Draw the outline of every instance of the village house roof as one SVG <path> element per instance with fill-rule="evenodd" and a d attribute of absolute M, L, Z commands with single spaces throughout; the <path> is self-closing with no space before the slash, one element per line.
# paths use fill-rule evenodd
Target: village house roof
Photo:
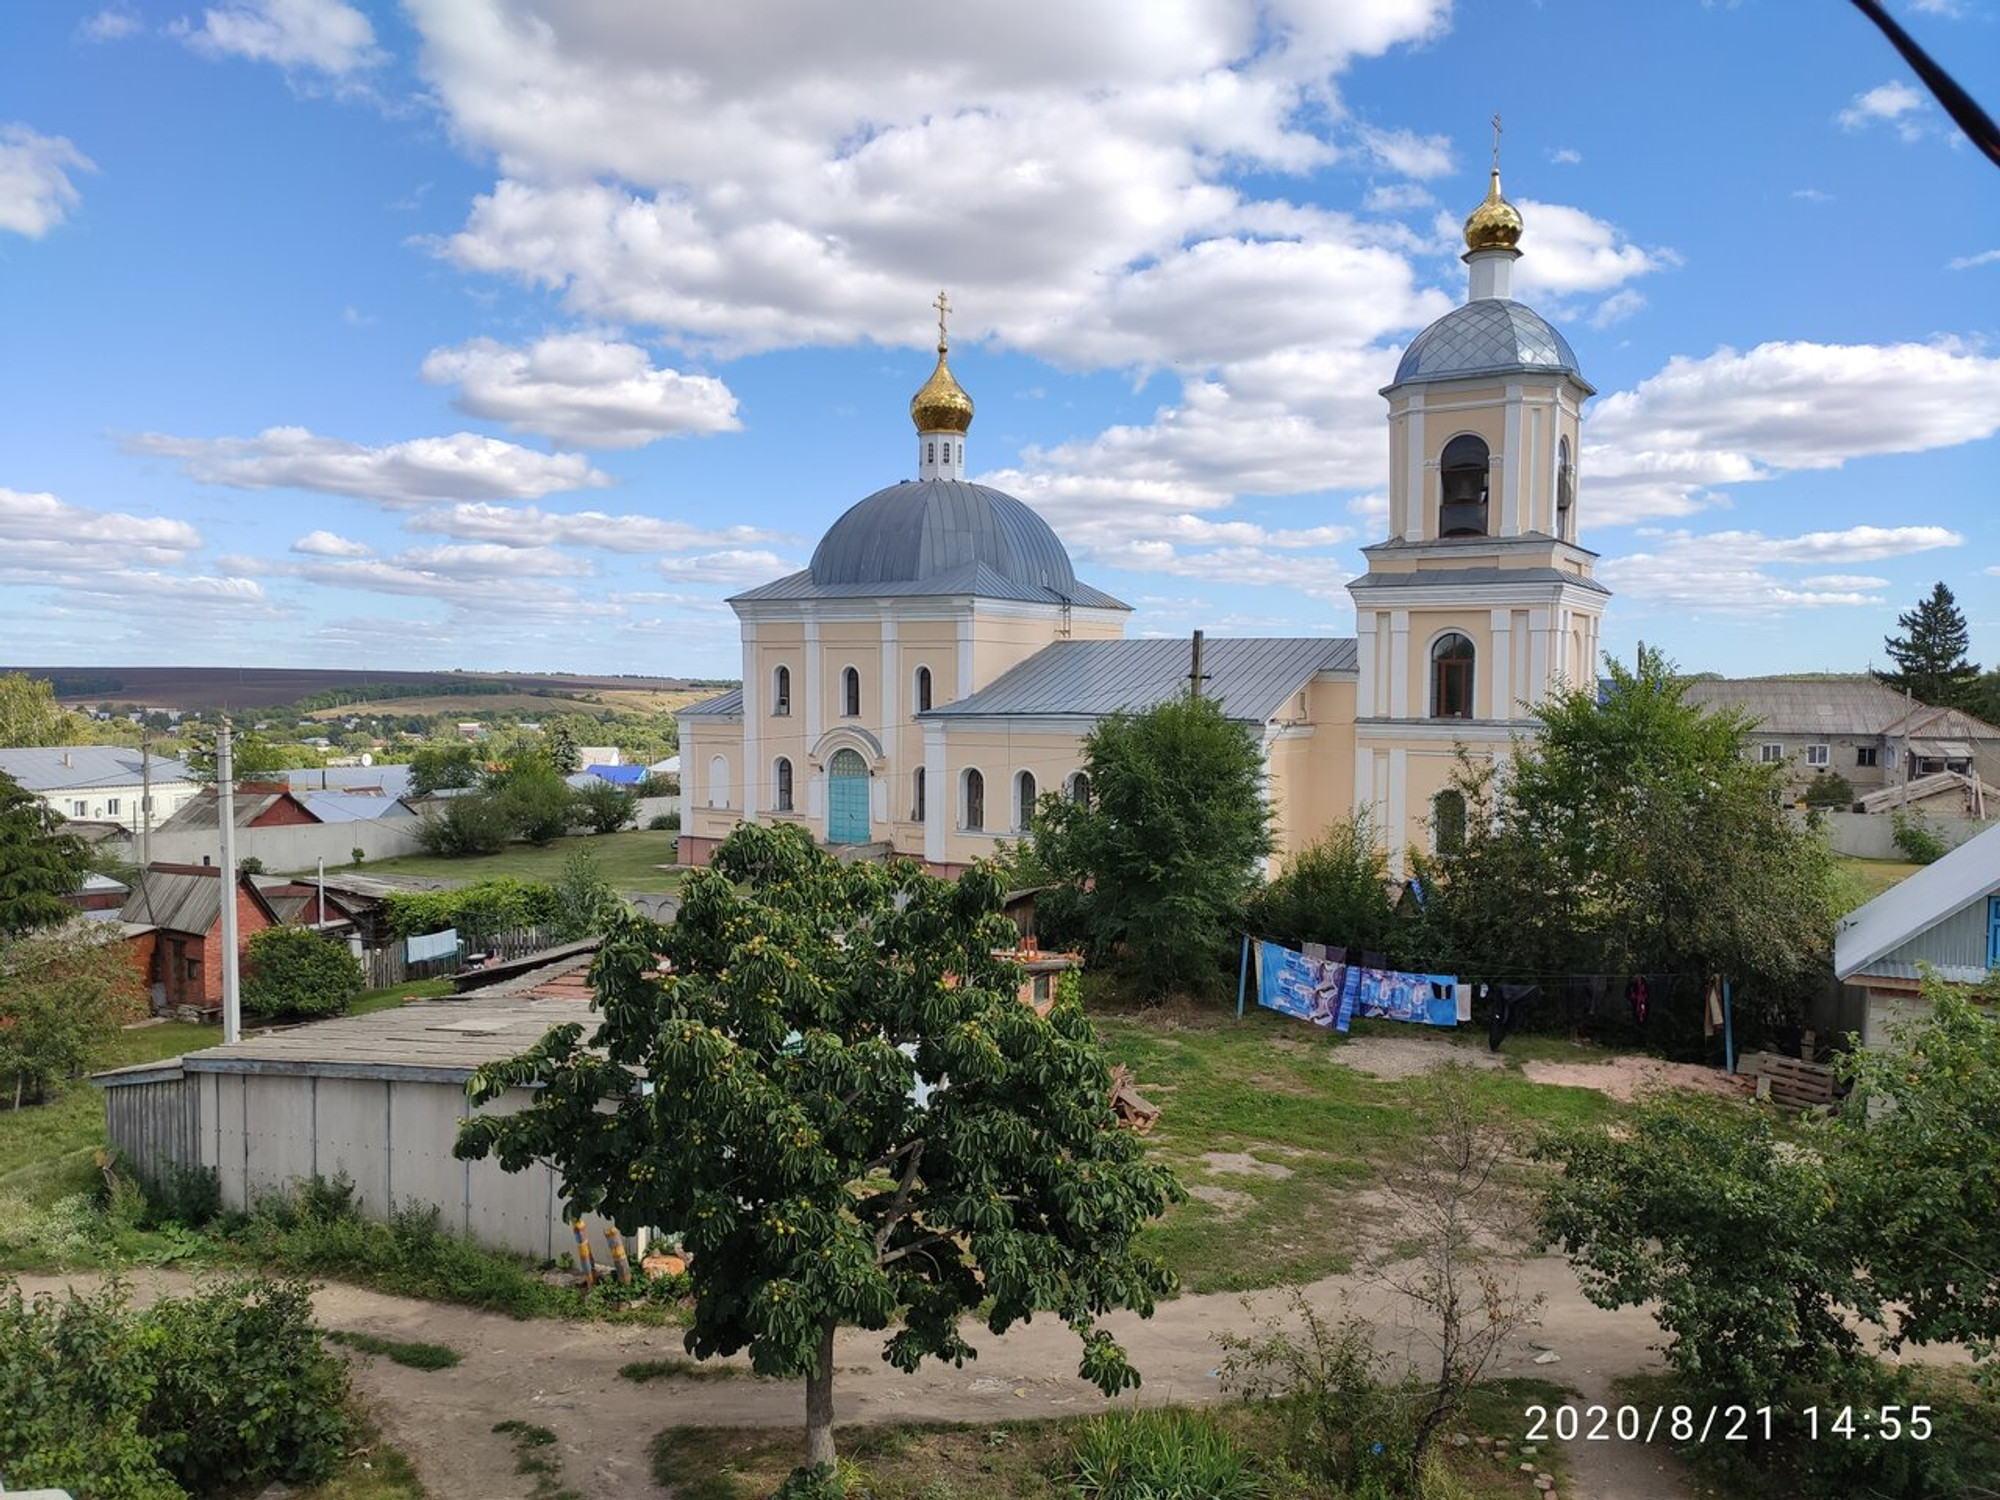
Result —
<path fill-rule="evenodd" d="M 1958 710 L 1907 704 L 1904 695 L 1869 676 L 1773 677 L 1737 679 L 1699 679 L 1688 684 L 1685 701 L 1709 708 L 1736 708 L 1755 721 L 1757 727 L 1774 734 L 1854 734 L 1872 736 L 1910 737 L 1921 749 L 1923 740 L 1965 741 L 2000 738 L 2000 730 Z M 1970 749 L 1962 746 L 1962 755 L 1951 758 L 1969 757 Z"/>
<path fill-rule="evenodd" d="M 245 828 L 280 804 L 290 803 L 320 821 L 304 802 L 286 791 L 257 787 L 239 787 L 234 794 L 232 808 L 234 826 Z M 219 797 L 213 787 L 204 790 L 155 827 L 158 833 L 215 829 L 219 823 L 218 809 Z"/>
<path fill-rule="evenodd" d="M 54 792 L 76 788 L 122 787 L 139 788 L 144 780 L 141 751 L 116 745 L 85 745 L 61 747 L 0 748 L 0 770 L 30 792 Z M 192 777 L 184 762 L 156 755 L 151 757 L 150 776 L 155 785 L 188 782 Z"/>
<path fill-rule="evenodd" d="M 220 867 L 155 863 L 134 877 L 132 894 L 119 914 L 122 920 L 190 934 L 206 934 L 215 926 L 221 916 Z M 280 919 L 249 876 L 241 876 L 241 885 L 274 924 Z"/>
<path fill-rule="evenodd" d="M 1844 981 L 1865 970 L 1873 972 L 1877 961 L 1981 898 L 2000 891 L 2000 825 L 1982 833 L 1917 871 L 1850 914 L 1835 939 L 1835 976 Z M 1978 974 L 1963 976 L 1947 973 L 1945 978 L 1979 978 Z"/>
<path fill-rule="evenodd" d="M 1189 689 L 1190 643 L 1180 639 L 1061 640 L 1046 647 L 970 696 L 919 715 L 920 720 L 1012 716 L 1096 718 L 1118 711 L 1143 712 Z M 1290 698 L 1322 671 L 1356 671 L 1357 649 L 1353 638 L 1213 638 L 1203 643 L 1204 695 L 1218 701 L 1227 719 L 1262 724 L 1278 716 Z"/>

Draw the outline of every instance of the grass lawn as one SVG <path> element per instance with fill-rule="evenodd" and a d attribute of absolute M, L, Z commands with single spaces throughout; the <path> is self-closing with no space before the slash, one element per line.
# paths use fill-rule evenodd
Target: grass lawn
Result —
<path fill-rule="evenodd" d="M 565 857 L 579 848 L 590 852 L 605 878 L 619 891 L 660 894 L 677 889 L 684 872 L 672 864 L 677 834 L 669 831 L 635 830 L 606 835 L 587 835 L 558 839 L 542 849 L 519 843 L 496 855 L 453 858 L 413 855 L 345 867 L 351 873 L 419 876 L 467 883 L 504 876 L 536 881 L 553 881 L 560 875 Z"/>
<path fill-rule="evenodd" d="M 350 1009 L 349 1015 L 362 1015 L 395 1008 L 411 1001 L 443 997 L 453 993 L 453 985 L 449 979 L 428 979 L 407 982 L 397 986 L 369 992 Z"/>
<path fill-rule="evenodd" d="M 836 1436 L 840 1455 L 867 1475 L 867 1494 L 879 1500 L 981 1500 L 1002 1495 L 1018 1500 L 1074 1500 L 1080 1492 L 1071 1483 L 1073 1451 L 1084 1426 L 1099 1418 L 1074 1418 L 970 1424 L 928 1423 L 839 1428 Z M 803 1429 L 675 1428 L 660 1433 L 653 1444 L 653 1478 L 678 1500 L 763 1500 L 802 1458 Z M 1520 1440 L 1524 1407 L 1534 1403 L 1552 1405 L 1568 1396 L 1562 1386 L 1534 1380 L 1505 1380 L 1481 1385 L 1452 1431 Z M 1434 1492 L 1468 1500 L 1519 1500 L 1523 1494 L 1536 1495 L 1512 1464 L 1497 1462 L 1476 1446 L 1456 1447 L 1445 1440 L 1435 1451 L 1448 1478 Z M 1263 1461 L 1282 1453 L 1282 1426 L 1274 1409 L 1226 1402 L 1206 1409 L 1219 1427 Z M 1568 1493 L 1568 1468 L 1559 1444 L 1542 1448 L 1536 1461 L 1555 1477 L 1559 1493 Z"/>
<path fill-rule="evenodd" d="M 1896 885 L 1924 866 L 1900 860 L 1881 860 L 1835 855 L 1834 861 L 1843 885 L 1843 910 L 1851 911 Z"/>
<path fill-rule="evenodd" d="M 1341 1040 L 1323 1030 L 1257 1009 L 1238 1022 L 1232 1012 L 1169 1011 L 1093 1017 L 1112 1059 L 1130 1065 L 1139 1091 L 1164 1112 L 1146 1143 L 1176 1169 L 1192 1197 L 1146 1233 L 1144 1242 L 1181 1276 L 1184 1290 L 1199 1293 L 1262 1288 L 1352 1269 L 1357 1253 L 1379 1241 L 1367 1191 L 1413 1149 L 1412 1083 L 1371 1078 L 1337 1061 Z M 1526 1135 L 1539 1126 L 1610 1119 L 1622 1108 L 1596 1091 L 1534 1084 L 1511 1067 L 1475 1073 L 1475 1094 L 1497 1126 Z M 1465 1044 L 1442 1035 L 1424 1037 L 1446 1062 Z"/>

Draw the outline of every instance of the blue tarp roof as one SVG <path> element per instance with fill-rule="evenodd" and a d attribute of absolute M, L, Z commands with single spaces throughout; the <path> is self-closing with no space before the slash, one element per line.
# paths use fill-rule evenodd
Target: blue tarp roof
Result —
<path fill-rule="evenodd" d="M 636 785 L 645 779 L 647 771 L 645 767 L 637 765 L 592 765 L 584 768 L 586 773 L 619 785 Z"/>

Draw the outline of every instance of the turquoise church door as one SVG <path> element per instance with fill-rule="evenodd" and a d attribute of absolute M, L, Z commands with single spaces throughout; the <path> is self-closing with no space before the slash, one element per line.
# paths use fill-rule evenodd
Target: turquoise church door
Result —
<path fill-rule="evenodd" d="M 832 844 L 866 844 L 870 837 L 870 780 L 866 765 L 861 756 L 851 749 L 840 749 L 829 761 L 828 842 Z"/>

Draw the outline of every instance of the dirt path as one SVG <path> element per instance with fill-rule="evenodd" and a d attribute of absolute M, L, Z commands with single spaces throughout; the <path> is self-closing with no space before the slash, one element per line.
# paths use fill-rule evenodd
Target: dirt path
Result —
<path fill-rule="evenodd" d="M 433 1500 L 502 1500 L 527 1493 L 507 1442 L 490 1431 L 496 1422 L 516 1418 L 550 1427 L 560 1439 L 565 1484 L 584 1493 L 661 1497 L 650 1478 L 646 1450 L 655 1431 L 673 1425 L 791 1426 L 802 1422 L 802 1392 L 796 1384 L 740 1380 L 633 1384 L 615 1373 L 627 1361 L 682 1354 L 679 1331 L 511 1318 L 332 1284 L 317 1293 L 317 1308 L 325 1326 L 448 1345 L 464 1354 L 463 1364 L 444 1372 L 412 1371 L 382 1359 L 356 1357 L 357 1384 L 372 1400 L 388 1439 L 411 1456 Z M 981 1358 L 961 1369 L 933 1365 L 910 1377 L 881 1363 L 881 1336 L 844 1332 L 837 1343 L 839 1418 L 844 1423 L 938 1420 L 975 1422 L 1091 1413 L 1106 1403 L 1075 1376 L 1078 1342 L 1059 1322 L 1045 1317 L 1002 1338 L 976 1333 Z M 1545 1256 L 1522 1264 L 1523 1292 L 1545 1296 L 1542 1318 L 1507 1350 L 1496 1373 L 1540 1376 L 1575 1386 L 1585 1402 L 1612 1402 L 1612 1378 L 1657 1367 L 1655 1324 L 1643 1311 L 1603 1312 L 1583 1301 L 1565 1261 Z M 1246 1300 L 1230 1295 L 1184 1297 L 1161 1307 L 1152 1320 L 1116 1315 L 1109 1323 L 1145 1376 L 1143 1401 L 1203 1402 L 1218 1398 L 1216 1332 L 1250 1332 L 1252 1320 L 1281 1310 L 1283 1294 L 1264 1291 Z M 1569 1452 L 1575 1479 L 1563 1500 L 1683 1500 L 1692 1493 L 1664 1449 L 1613 1443 L 1573 1443 Z M 1412 1338 L 1379 1287 L 1352 1277 L 1334 1277 L 1307 1289 L 1315 1305 L 1335 1310 L 1343 1297 L 1380 1327 L 1383 1347 L 1401 1353 Z M 186 1288 L 194 1278 L 184 1273 L 141 1272 L 132 1279 L 142 1297 Z M 60 1290 L 66 1277 L 22 1276 L 27 1291 Z M 1537 1344 L 1552 1347 L 1560 1362 L 1536 1366 Z"/>

